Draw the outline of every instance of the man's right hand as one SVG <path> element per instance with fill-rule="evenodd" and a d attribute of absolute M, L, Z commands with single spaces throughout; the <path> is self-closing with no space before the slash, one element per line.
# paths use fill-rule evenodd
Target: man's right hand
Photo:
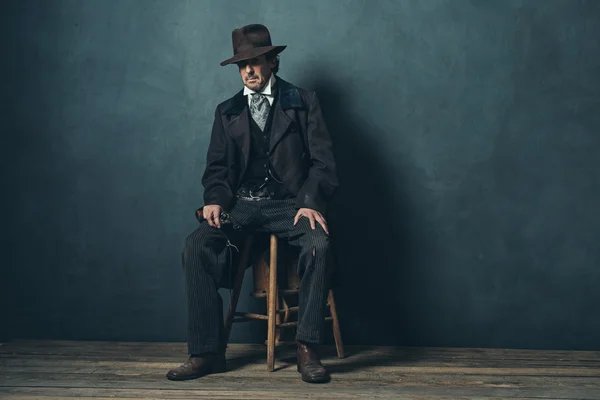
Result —
<path fill-rule="evenodd" d="M 221 228 L 220 215 L 223 210 L 221 206 L 217 205 L 205 205 L 203 208 L 203 218 L 205 218 L 210 226 L 218 228 Z"/>

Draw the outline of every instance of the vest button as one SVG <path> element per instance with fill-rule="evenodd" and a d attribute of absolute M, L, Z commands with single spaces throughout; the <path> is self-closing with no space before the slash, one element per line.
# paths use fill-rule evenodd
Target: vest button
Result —
<path fill-rule="evenodd" d="M 266 168 L 267 168 L 267 164 L 264 164 L 263 167 Z"/>

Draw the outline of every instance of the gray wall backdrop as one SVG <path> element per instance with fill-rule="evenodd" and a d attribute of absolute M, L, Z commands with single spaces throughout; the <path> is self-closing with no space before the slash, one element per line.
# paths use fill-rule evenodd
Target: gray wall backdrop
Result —
<path fill-rule="evenodd" d="M 197 225 L 192 212 L 201 204 L 201 182 L 214 108 L 242 87 L 236 66 L 220 67 L 217 63 L 231 56 L 231 29 L 250 23 L 264 23 L 270 28 L 274 43 L 289 45 L 281 55 L 281 77 L 318 93 L 334 140 L 342 185 L 330 217 L 338 265 L 343 271 L 343 285 L 337 293 L 345 343 L 362 344 L 600 349 L 600 138 L 600 1 L 518 0 L 277 1 L 23 0 L 3 3 L 3 166 L 2 339 L 29 338 L 185 341 L 186 315 L 180 254 L 184 239 Z M 264 341 L 264 327 L 256 323 L 235 326 L 233 341 Z M 242 295 L 241 307 L 260 310 L 262 304 Z"/>

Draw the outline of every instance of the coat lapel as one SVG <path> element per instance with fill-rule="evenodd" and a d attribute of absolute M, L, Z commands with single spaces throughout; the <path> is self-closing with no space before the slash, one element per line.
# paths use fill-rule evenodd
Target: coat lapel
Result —
<path fill-rule="evenodd" d="M 269 148 L 272 152 L 273 149 L 287 131 L 292 121 L 293 115 L 293 110 L 288 110 L 284 111 L 281 106 L 279 102 L 278 102 L 275 108 L 273 118 L 271 129 Z M 287 114 L 291 113 L 292 115 Z"/>
<path fill-rule="evenodd" d="M 285 134 L 295 117 L 294 108 L 302 108 L 303 104 L 297 88 L 284 80 L 276 76 L 277 80 L 278 100 L 275 107 L 271 129 L 270 142 L 270 149 L 271 152 Z"/>
<path fill-rule="evenodd" d="M 224 108 L 223 114 L 229 115 L 229 122 L 227 126 L 227 130 L 232 138 L 238 145 L 241 149 L 244 157 L 244 161 L 243 172 L 247 167 L 249 158 L 250 146 L 250 135 L 249 112 L 246 98 L 243 94 L 243 90 L 235 95 Z"/>

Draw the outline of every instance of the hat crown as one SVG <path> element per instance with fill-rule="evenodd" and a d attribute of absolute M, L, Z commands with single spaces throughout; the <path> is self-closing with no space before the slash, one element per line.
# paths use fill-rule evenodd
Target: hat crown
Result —
<path fill-rule="evenodd" d="M 251 24 L 232 30 L 232 40 L 234 56 L 222 62 L 221 66 L 252 59 L 266 53 L 278 54 L 284 50 L 287 46 L 283 45 L 275 46 L 272 45 L 270 34 L 266 26 L 259 24 Z"/>
<path fill-rule="evenodd" d="M 270 34 L 268 30 L 264 25 L 258 24 L 251 24 L 238 29 L 233 30 L 232 35 L 232 42 L 234 55 L 240 52 L 255 48 L 272 46 Z"/>

